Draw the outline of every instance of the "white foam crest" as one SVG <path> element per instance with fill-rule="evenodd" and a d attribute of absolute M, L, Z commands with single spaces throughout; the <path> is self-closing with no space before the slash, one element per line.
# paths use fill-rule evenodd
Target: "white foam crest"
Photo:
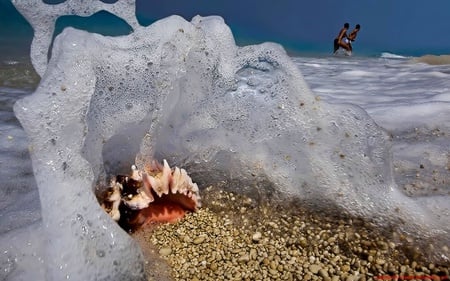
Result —
<path fill-rule="evenodd" d="M 382 58 L 395 59 L 406 59 L 407 57 L 400 55 L 392 53 L 387 52 L 383 52 L 380 57 Z"/>
<path fill-rule="evenodd" d="M 323 67 L 319 64 L 313 63 L 305 63 L 305 66 L 308 66 L 318 68 L 320 68 Z"/>
<path fill-rule="evenodd" d="M 63 15 L 74 15 L 86 17 L 94 14 L 97 12 L 104 10 L 123 18 L 133 29 L 139 25 L 135 16 L 135 0 L 121 0 L 111 4 L 105 3 L 99 0 L 89 1 L 68 0 L 60 4 L 47 4 L 40 0 L 11 0 L 14 5 L 33 27 L 34 35 L 31 47 L 31 57 L 32 63 L 37 73 L 42 77 L 47 67 L 47 56 L 54 31 L 56 20 Z"/>
<path fill-rule="evenodd" d="M 7 60 L 2 62 L 5 64 L 8 65 L 16 65 L 20 63 L 19 61 L 9 60 Z"/>
<path fill-rule="evenodd" d="M 355 78 L 353 77 L 376 77 L 378 76 L 376 73 L 368 71 L 356 70 L 351 70 L 353 71 L 348 71 L 342 72 L 339 76 L 339 78 L 344 79 L 348 78 L 353 79 Z"/>
<path fill-rule="evenodd" d="M 437 101 L 450 102 L 450 92 L 447 93 L 437 94 L 432 97 L 431 100 L 433 101 Z"/>
<path fill-rule="evenodd" d="M 428 73 L 427 72 L 427 76 L 435 77 L 440 78 L 448 78 L 450 75 L 450 74 L 437 71 L 433 71 Z"/>
<path fill-rule="evenodd" d="M 406 130 L 419 127 L 436 128 L 441 128 L 446 131 L 450 131 L 449 115 L 450 107 L 450 103 L 446 102 L 427 102 L 429 103 L 415 104 L 409 104 L 390 106 L 385 105 L 368 109 L 368 111 L 373 118 L 381 125 L 385 128 L 392 131 L 401 130 Z"/>

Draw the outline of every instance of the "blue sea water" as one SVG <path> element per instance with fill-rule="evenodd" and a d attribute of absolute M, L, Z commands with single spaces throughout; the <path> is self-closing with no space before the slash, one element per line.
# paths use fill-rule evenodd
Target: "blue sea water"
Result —
<path fill-rule="evenodd" d="M 276 31 L 272 30 L 262 29 L 257 26 L 245 26 L 239 21 L 227 22 L 233 31 L 237 44 L 242 46 L 252 44 L 256 44 L 268 41 L 272 41 L 283 45 L 286 50 L 292 55 L 313 56 L 329 55 L 332 52 L 334 35 L 334 30 L 332 36 L 328 39 L 323 39 L 319 41 L 298 40 L 294 40 L 288 36 L 279 36 Z M 29 53 L 29 49 L 33 33 L 31 26 L 28 23 L 13 6 L 9 0 L 0 0 L 0 58 L 26 59 Z M 100 12 L 88 17 L 70 16 L 64 16 L 58 19 L 55 30 L 55 36 L 61 32 L 65 27 L 70 26 L 80 29 L 112 36 L 129 34 L 133 30 L 126 22 L 116 16 L 106 12 Z M 385 52 L 400 54 L 404 56 L 420 56 L 426 54 L 445 54 L 450 52 L 445 46 L 441 48 L 426 49 L 422 47 L 415 47 L 407 45 L 389 49 L 372 47 L 370 44 L 366 44 L 354 41 L 355 56 L 376 57 Z M 161 18 L 156 16 L 167 16 L 173 14 L 185 14 L 191 17 L 195 15 L 193 11 L 188 12 L 174 8 L 174 13 L 157 13 L 157 9 L 151 9 L 152 13 L 148 14 L 149 8 L 140 10 L 140 6 L 148 6 L 142 1 L 137 1 L 137 13 L 136 17 L 141 25 L 147 26 Z M 65 1 L 43 1 L 47 3 L 59 3 Z M 363 29 L 360 33 L 365 33 Z"/>
<path fill-rule="evenodd" d="M 333 57 L 325 46 L 314 46 L 303 43 L 296 44 L 286 44 L 294 47 L 289 50 L 293 60 L 301 71 L 313 92 L 319 97 L 331 103 L 352 103 L 363 107 L 379 125 L 391 133 L 395 140 L 393 153 L 397 181 L 405 193 L 412 197 L 450 196 L 450 154 L 441 154 L 441 147 L 448 147 L 450 132 L 450 64 L 434 65 L 420 63 L 413 60 L 413 54 L 404 54 L 384 53 L 378 50 L 359 50 L 355 45 L 355 55 L 351 57 Z M 32 93 L 40 80 L 32 68 L 28 55 L 32 32 L 31 28 L 15 10 L 6 8 L 2 1 L 0 42 L 0 179 L 3 184 L 0 190 L 0 238 L 0 247 L 17 247 L 6 244 L 6 237 L 27 226 L 39 223 L 40 219 L 38 194 L 28 153 L 28 143 L 24 132 L 14 115 L 12 109 L 14 102 L 23 97 Z M 131 32 L 130 27 L 122 21 L 105 13 L 99 13 L 86 21 L 78 17 L 66 17 L 59 20 L 56 29 L 58 34 L 66 25 L 108 35 L 122 35 Z M 3 254 L 7 251 L 7 262 L 2 264 L 6 269 L 0 277 L 8 276 L 16 267 L 14 260 L 19 253 L 1 248 Z M 243 36 L 235 39 L 241 45 L 258 42 Z M 421 165 L 428 168 L 422 170 Z"/>

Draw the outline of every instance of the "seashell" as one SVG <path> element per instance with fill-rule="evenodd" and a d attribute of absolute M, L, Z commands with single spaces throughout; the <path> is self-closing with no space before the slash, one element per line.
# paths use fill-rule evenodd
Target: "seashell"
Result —
<path fill-rule="evenodd" d="M 132 231 L 146 224 L 158 222 L 174 222 L 183 217 L 186 211 L 194 211 L 201 206 L 201 204 L 198 185 L 192 181 L 191 177 L 187 174 L 186 170 L 176 167 L 172 169 L 166 160 L 161 164 L 153 160 L 141 170 L 136 165 L 132 165 L 130 175 L 117 175 L 112 181 L 106 197 L 101 204 L 105 211 L 125 229 L 128 231 Z"/>

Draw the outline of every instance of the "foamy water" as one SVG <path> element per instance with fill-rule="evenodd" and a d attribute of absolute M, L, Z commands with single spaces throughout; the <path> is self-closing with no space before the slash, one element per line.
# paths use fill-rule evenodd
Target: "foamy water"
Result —
<path fill-rule="evenodd" d="M 331 103 L 352 103 L 363 107 L 376 122 L 393 136 L 393 152 L 396 165 L 396 178 L 401 187 L 408 189 L 408 195 L 414 195 L 450 194 L 450 65 L 430 65 L 423 63 L 415 63 L 412 59 L 392 54 L 383 54 L 377 58 L 354 57 L 347 59 L 329 57 L 323 58 L 293 58 L 301 70 L 312 90 L 323 99 Z M 412 183 L 417 184 L 417 188 L 410 189 Z"/>
<path fill-rule="evenodd" d="M 450 65 L 436 66 L 413 63 L 406 59 L 388 58 L 371 58 L 295 57 L 295 61 L 314 93 L 321 98 L 331 103 L 354 103 L 364 108 L 377 123 L 392 134 L 394 142 L 393 150 L 396 167 L 396 178 L 404 192 L 426 201 L 432 196 L 440 196 L 441 206 L 449 202 L 450 125 Z M 2 152 L 0 156 L 0 174 L 2 181 L 0 208 L 0 242 L 2 269 L 0 275 L 8 280 L 20 280 L 24 276 L 34 276 L 44 273 L 39 265 L 43 263 L 42 241 L 38 234 L 41 232 L 38 195 L 27 150 L 27 143 L 24 131 L 12 114 L 12 105 L 17 99 L 29 94 L 31 90 L 2 87 L 0 91 L 0 148 Z M 418 188 L 407 189 L 413 182 L 418 183 Z M 448 224 L 449 216 L 441 218 Z M 440 181 L 432 180 L 437 174 Z M 422 177 L 415 177 L 421 172 Z"/>
<path fill-rule="evenodd" d="M 446 228 L 449 224 L 448 213 L 449 183 L 448 185 L 450 163 L 449 152 L 450 118 L 449 114 L 450 96 L 448 77 L 450 70 L 448 65 L 434 66 L 412 62 L 407 58 L 393 54 L 382 54 L 379 58 L 357 57 L 345 58 L 327 57 L 298 57 L 292 58 L 303 74 L 317 101 L 323 100 L 331 104 L 341 104 L 348 103 L 355 104 L 364 108 L 380 127 L 384 128 L 390 135 L 393 141 L 393 147 L 395 178 L 402 192 L 417 199 L 416 201 L 429 201 L 433 204 L 429 211 L 439 214 L 437 220 Z M 44 235 L 49 234 L 48 230 L 44 232 L 41 224 L 39 202 L 29 157 L 27 153 L 28 144 L 24 133 L 12 112 L 12 105 L 15 101 L 29 93 L 23 81 L 18 83 L 14 76 L 7 70 L 3 76 L 4 85 L 19 86 L 19 90 L 8 87 L 1 88 L 0 148 L 3 152 L 0 156 L 0 162 L 2 166 L 1 178 L 4 184 L 1 189 L 2 195 L 0 225 L 0 243 L 2 271 L 2 279 L 14 280 L 31 279 L 44 280 L 44 245 L 49 242 Z M 235 95 L 236 100 L 249 96 L 261 104 L 261 109 L 276 109 L 294 108 L 288 104 L 281 104 L 277 107 L 271 107 L 263 103 L 270 104 L 278 99 L 276 90 L 262 102 L 263 95 L 275 85 L 282 92 L 290 87 L 278 83 L 280 76 L 283 83 L 283 73 L 278 73 L 270 55 L 260 58 L 261 61 L 250 67 L 252 60 L 235 76 L 238 80 L 236 88 L 231 90 L 230 96 Z M 59 231 L 59 228 L 64 228 L 62 237 L 54 237 L 50 245 L 52 257 L 58 256 L 60 251 L 63 258 L 68 251 L 64 248 L 68 243 L 75 248 L 77 242 L 85 242 L 84 237 L 92 239 L 98 239 L 94 225 L 103 223 L 99 220 L 106 218 L 98 216 L 99 222 L 86 220 L 82 215 L 74 213 L 65 213 L 67 219 L 61 218 L 62 214 L 51 212 L 52 207 L 43 205 L 47 211 L 47 218 L 57 218 L 60 222 L 59 226 L 49 225 L 43 227 Z M 70 182 L 52 178 L 52 171 L 56 171 L 60 166 L 54 166 L 55 155 L 47 155 L 41 151 L 40 158 L 35 160 L 48 175 L 41 175 L 41 185 L 46 183 L 55 184 L 54 188 L 67 188 L 67 190 L 77 190 L 77 186 L 73 187 Z M 79 89 L 83 90 L 92 87 L 92 77 L 82 76 L 83 72 L 79 73 L 70 64 L 71 60 L 62 60 L 58 66 L 62 67 L 63 63 L 67 63 L 67 72 L 73 71 L 76 76 L 80 75 L 80 80 L 72 81 L 72 89 L 52 83 L 46 86 L 54 88 L 54 96 L 58 91 L 66 92 L 67 96 L 72 97 L 65 91 L 70 89 L 81 95 Z M 204 29 L 215 36 L 208 37 L 211 42 L 217 40 L 215 31 L 224 32 L 224 37 L 228 36 L 226 29 L 216 17 L 207 19 L 196 19 L 197 28 Z M 73 256 L 67 255 L 69 260 L 66 264 L 64 259 L 47 261 L 47 268 L 49 263 L 59 267 L 50 269 L 55 276 L 71 272 L 70 264 L 75 265 L 77 254 Z M 72 45 L 63 40 L 59 47 L 69 49 L 62 54 L 70 55 L 81 50 L 77 46 L 79 36 L 72 36 L 77 32 L 72 30 L 65 34 L 68 40 L 73 40 Z M 117 82 L 117 89 L 123 86 L 113 79 L 114 75 L 100 66 L 96 69 L 101 73 L 107 73 L 97 79 L 97 87 L 105 87 Z M 186 89 L 196 93 L 203 90 L 202 84 L 203 80 L 196 77 L 195 73 L 186 79 L 190 88 Z M 52 196 L 50 186 L 45 186 L 47 193 L 43 194 L 48 202 L 74 202 L 71 198 L 72 194 L 65 194 L 57 199 Z M 174 26 L 175 34 L 197 32 L 187 23 L 172 17 L 172 23 L 181 24 L 184 29 Z M 94 106 L 91 110 L 95 116 L 91 121 L 95 123 L 100 118 L 111 119 L 109 114 Z M 164 59 L 175 61 L 184 55 L 184 48 L 174 50 L 181 50 L 181 54 L 174 55 L 172 49 L 164 49 Z M 34 108 L 35 104 L 22 103 L 21 110 L 23 119 L 27 122 L 42 121 L 26 119 L 27 114 L 32 117 L 36 112 L 26 113 L 30 106 Z M 377 150 L 379 146 L 380 137 L 372 139 L 369 135 L 367 147 Z M 228 51 L 234 48 L 232 40 L 229 36 L 224 45 L 232 48 L 224 48 L 224 57 L 232 58 Z M 232 70 L 231 64 L 222 61 L 221 73 L 230 74 Z M 364 178 L 358 178 L 358 165 L 342 167 L 356 170 L 356 180 L 350 184 L 358 183 L 358 179 L 365 183 Z M 224 98 L 222 106 L 229 105 L 230 109 L 229 114 L 235 108 L 232 100 Z M 329 115 L 323 114 L 321 118 L 327 122 L 336 114 L 331 107 Z M 171 121 L 182 130 L 184 119 L 178 120 L 176 115 Z M 37 62 L 41 62 L 39 70 L 43 74 L 47 65 L 41 61 L 46 59 L 39 56 Z M 367 132 L 372 132 L 371 123 L 367 123 L 367 130 L 356 131 L 357 135 L 363 135 Z M 161 68 L 176 73 L 185 71 L 170 68 L 170 64 L 160 66 Z M 331 122 L 330 132 L 339 132 L 338 122 Z M 109 238 L 113 246 L 116 242 L 121 243 L 113 234 L 117 233 L 112 230 Z M 84 163 L 77 162 L 71 169 L 83 171 Z M 49 107 L 37 107 L 42 116 L 48 114 Z M 71 236 L 71 228 L 82 233 L 79 239 Z M 59 136 L 73 135 L 75 139 L 80 130 L 73 130 Z M 254 57 L 254 52 L 259 49 L 245 49 L 249 58 Z M 280 94 L 286 101 L 293 96 L 291 92 Z M 77 155 L 70 152 L 63 144 L 60 151 L 69 151 L 69 159 Z M 109 57 L 114 57 L 116 65 L 123 66 L 119 59 L 114 53 Z M 289 67 L 290 63 L 280 67 L 290 73 L 295 73 Z M 203 123 L 199 120 L 190 121 L 191 128 Z M 66 105 L 81 105 L 79 104 L 52 104 L 59 110 Z M 37 143 L 47 147 L 47 140 L 38 138 Z M 333 139 L 319 139 L 326 147 Z M 36 129 L 28 123 L 29 129 L 40 135 L 41 131 Z M 238 128 L 234 127 L 239 118 L 230 123 L 231 131 Z M 192 36 L 185 41 L 184 37 L 177 42 L 185 42 L 188 47 Z M 273 117 L 290 119 L 286 113 Z M 131 57 L 140 62 L 142 58 L 131 53 Z M 206 104 L 213 108 L 217 106 L 206 99 Z M 289 144 L 287 150 L 281 150 L 279 154 L 291 152 Z M 146 89 L 132 89 L 137 93 L 146 92 Z M 216 50 L 210 50 L 205 54 L 200 55 L 207 57 Z M 300 80 L 292 81 L 292 85 L 302 85 Z M 138 86 L 143 77 L 137 77 L 137 82 L 132 84 Z M 48 127 L 56 126 L 52 122 L 51 118 L 47 122 Z M 260 133 L 264 126 L 259 125 L 260 130 L 254 129 L 255 134 Z M 366 117 L 355 112 L 355 119 Z M 268 151 L 261 150 L 263 155 L 270 159 L 273 155 L 264 155 Z M 52 139 L 54 144 L 60 145 L 61 140 Z M 417 209 L 411 206 L 410 211 L 422 213 Z M 4 65 L 11 67 L 16 66 L 8 61 Z M 171 130 L 161 132 L 170 137 Z M 78 129 L 79 123 L 68 123 Z M 258 125 L 259 118 L 254 117 L 253 122 Z M 277 48 L 269 45 L 264 47 L 273 50 Z M 309 100 L 308 92 L 304 90 L 305 98 Z M 165 89 L 164 85 L 158 85 L 157 89 Z M 296 120 L 297 124 L 306 124 L 301 120 Z M 381 152 L 377 151 L 374 158 L 378 158 Z M 83 61 L 79 61 L 78 67 L 83 67 Z M 194 103 L 190 109 L 196 108 L 201 112 Z M 238 139 L 245 146 L 245 139 Z M 325 156 L 318 151 L 317 157 Z M 81 251 L 81 247 L 73 250 L 74 252 Z M 363 197 L 367 190 L 361 189 Z M 77 203 L 84 204 L 89 201 L 85 200 Z M 154 33 L 165 35 L 171 32 Z M 196 66 L 195 59 L 189 62 Z M 285 138 L 286 144 L 290 143 L 289 138 Z M 85 34 L 79 34 L 86 38 L 91 38 Z M 126 65 L 127 76 L 130 65 Z M 87 153 L 86 158 L 95 157 Z M 131 67 L 138 67 L 138 64 L 131 64 Z M 46 92 L 44 85 L 40 92 Z M 87 184 L 82 180 L 74 182 Z M 222 113 L 220 106 L 216 112 Z M 158 147 L 164 151 L 165 145 Z M 352 155 L 357 159 L 362 155 Z M 113 41 L 106 43 L 115 46 Z M 148 67 L 156 67 L 149 64 L 144 64 Z M 92 269 L 96 270 L 96 266 L 91 264 Z M 332 170 L 332 166 L 323 168 Z M 140 106 L 139 100 L 134 104 Z M 109 225 L 105 222 L 103 229 Z M 95 162 L 101 160 L 95 159 L 90 159 Z M 97 44 L 96 40 L 92 40 L 93 44 Z M 91 92 L 83 91 L 83 95 Z M 325 109 L 329 105 L 322 104 Z M 235 112 L 236 116 L 240 116 L 239 112 Z M 94 209 L 92 205 L 85 207 Z M 205 65 L 210 63 L 205 59 Z M 103 94 L 100 88 L 99 96 Z M 308 113 L 314 114 L 314 109 Z M 221 120 L 227 121 L 227 116 Z M 368 192 L 376 197 L 380 195 L 374 194 Z M 371 210 L 369 205 L 365 210 Z M 59 119 L 62 124 L 66 121 Z M 93 149 L 94 154 L 99 151 Z M 280 174 L 285 175 L 283 169 Z M 384 186 L 381 179 L 380 186 Z M 67 79 L 74 78 L 69 75 Z M 275 125 L 273 131 L 278 129 Z M 149 59 L 144 56 L 144 61 Z M 159 81 L 157 76 L 154 81 Z M 57 130 L 57 135 L 62 132 Z M 376 207 L 378 202 L 373 202 Z M 370 155 L 373 151 L 367 151 Z M 155 73 L 159 74 L 158 68 Z M 32 151 L 37 148 L 31 147 Z M 63 169 L 68 167 L 64 164 Z M 105 245 L 110 242 L 104 241 Z M 220 42 L 218 46 L 223 47 Z M 355 202 L 360 203 L 357 198 Z M 86 84 L 81 83 L 82 79 Z M 103 129 L 100 123 L 99 128 Z M 122 44 L 127 45 L 127 41 Z M 292 135 L 297 139 L 297 135 Z M 397 200 L 402 197 L 392 199 Z M 348 121 L 357 123 L 353 120 Z M 170 80 L 161 80 L 165 82 Z"/>

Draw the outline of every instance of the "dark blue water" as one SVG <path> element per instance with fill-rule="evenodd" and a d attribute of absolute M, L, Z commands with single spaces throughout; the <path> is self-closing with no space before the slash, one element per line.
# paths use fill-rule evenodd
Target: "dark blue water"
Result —
<path fill-rule="evenodd" d="M 295 23 L 302 20 L 288 17 L 283 18 L 281 14 L 284 10 L 278 7 L 270 7 L 266 5 L 257 5 L 251 1 L 243 3 L 238 6 L 224 3 L 212 3 L 204 2 L 193 5 L 182 4 L 177 1 L 166 3 L 151 4 L 151 1 L 143 0 L 136 0 L 137 17 L 140 24 L 146 26 L 161 18 L 174 14 L 180 15 L 189 21 L 194 15 L 220 15 L 231 28 L 238 45 L 256 44 L 269 41 L 281 44 L 292 55 L 321 56 L 331 54 L 333 39 L 337 31 L 334 26 L 330 26 L 326 33 L 318 41 L 315 37 L 319 31 L 309 24 L 301 25 Z M 15 8 L 9 0 L 0 0 L 0 60 L 16 60 L 27 59 L 31 42 L 33 31 L 31 27 Z M 123 20 L 106 12 L 100 12 L 89 17 L 67 16 L 62 17 L 57 20 L 55 31 L 55 36 L 68 26 L 105 35 L 113 36 L 129 34 L 132 30 Z M 418 56 L 429 53 L 439 54 L 449 52 L 446 48 L 427 49 L 404 46 L 393 49 L 377 47 L 367 44 L 363 28 L 361 32 L 361 42 L 354 42 L 354 55 L 374 57 L 383 52 L 389 52 L 409 56 Z M 57 3 L 64 2 L 64 0 L 46 0 L 45 3 Z M 301 39 L 293 35 L 299 33 L 308 34 Z M 106 3 L 112 3 L 118 0 L 102 0 Z M 272 17 L 268 17 L 268 12 L 273 9 Z M 278 27 L 283 24 L 289 27 L 284 29 Z M 236 10 L 243 12 L 236 15 Z"/>

